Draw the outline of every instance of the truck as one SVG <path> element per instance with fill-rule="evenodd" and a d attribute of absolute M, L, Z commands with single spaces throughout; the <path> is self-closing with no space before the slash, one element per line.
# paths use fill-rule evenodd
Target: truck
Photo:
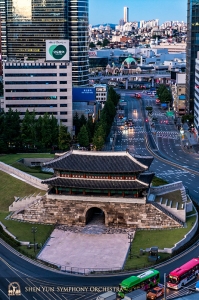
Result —
<path fill-rule="evenodd" d="M 124 295 L 126 296 L 122 299 L 125 300 L 145 300 L 147 299 L 147 295 L 146 291 L 140 290 L 142 289 L 138 289 L 136 290 L 131 292 L 127 294 Z"/>
<path fill-rule="evenodd" d="M 113 291 L 109 291 L 107 292 L 102 294 L 97 297 L 96 300 L 116 300 L 117 298 L 116 293 L 112 292 Z"/>

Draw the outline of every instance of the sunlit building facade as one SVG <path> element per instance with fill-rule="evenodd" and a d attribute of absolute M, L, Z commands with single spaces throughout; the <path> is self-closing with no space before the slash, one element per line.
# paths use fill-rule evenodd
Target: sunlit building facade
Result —
<path fill-rule="evenodd" d="M 194 113 L 193 112 L 194 106 L 194 102 L 195 80 L 195 61 L 197 57 L 197 51 L 199 51 L 199 0 L 188 0 L 187 21 L 187 42 L 186 63 L 186 112 Z"/>
<path fill-rule="evenodd" d="M 28 0 L 24 1 L 16 0 L 0 0 L 1 33 L 2 55 L 3 59 L 22 59 L 26 56 L 31 59 L 36 59 L 45 58 L 45 41 L 55 39 L 70 39 L 70 58 L 73 63 L 73 68 L 72 77 L 74 85 L 84 85 L 88 83 L 88 0 Z"/>
<path fill-rule="evenodd" d="M 124 23 L 130 22 L 129 21 L 129 8 L 128 7 L 124 7 Z"/>

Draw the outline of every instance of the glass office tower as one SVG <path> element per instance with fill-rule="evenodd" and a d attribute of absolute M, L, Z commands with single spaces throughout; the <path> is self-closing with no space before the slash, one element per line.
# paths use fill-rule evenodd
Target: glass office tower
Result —
<path fill-rule="evenodd" d="M 2 55 L 3 59 L 20 59 L 26 56 L 31 59 L 45 58 L 45 40 L 50 39 L 70 39 L 70 58 L 73 64 L 73 85 L 84 85 L 88 83 L 88 0 L 18 0 L 0 0 L 0 8 L 2 28 L 1 33 Z"/>
<path fill-rule="evenodd" d="M 186 108 L 187 112 L 193 113 L 194 102 L 195 80 L 195 60 L 197 57 L 197 51 L 199 51 L 199 0 L 188 0 L 187 21 L 187 42 L 186 63 L 186 93 L 187 99 Z"/>
<path fill-rule="evenodd" d="M 70 0 L 68 10 L 69 8 L 69 36 L 70 42 L 71 58 L 73 66 L 73 70 L 72 75 L 73 76 L 72 81 L 81 83 L 82 86 L 88 84 L 88 71 L 89 67 L 88 48 L 88 25 L 89 27 L 88 20 L 88 0 Z"/>

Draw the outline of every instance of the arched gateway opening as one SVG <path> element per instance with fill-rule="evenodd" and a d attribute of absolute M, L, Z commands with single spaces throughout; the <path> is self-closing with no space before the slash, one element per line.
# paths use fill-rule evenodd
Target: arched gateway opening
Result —
<path fill-rule="evenodd" d="M 97 207 L 93 207 L 89 209 L 88 210 L 86 213 L 86 225 L 89 224 L 104 225 L 105 223 L 105 215 L 103 211 L 101 209 Z"/>

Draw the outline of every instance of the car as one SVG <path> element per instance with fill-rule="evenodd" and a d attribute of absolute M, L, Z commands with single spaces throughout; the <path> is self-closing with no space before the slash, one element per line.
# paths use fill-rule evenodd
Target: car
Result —
<path fill-rule="evenodd" d="M 157 298 L 163 295 L 164 293 L 164 288 L 162 287 L 156 286 L 158 287 L 155 287 L 147 293 L 147 299 L 151 299 L 152 300 Z"/>

